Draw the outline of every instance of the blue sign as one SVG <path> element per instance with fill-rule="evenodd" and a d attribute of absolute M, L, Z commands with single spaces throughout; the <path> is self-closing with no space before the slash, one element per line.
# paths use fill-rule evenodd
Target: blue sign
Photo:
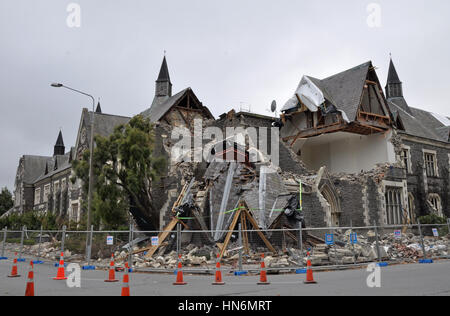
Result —
<path fill-rule="evenodd" d="M 351 244 L 356 244 L 358 243 L 357 234 L 358 233 L 351 233 L 350 236 L 350 240 Z"/>
<path fill-rule="evenodd" d="M 334 234 L 325 234 L 325 241 L 327 245 L 333 245 L 334 243 Z"/>

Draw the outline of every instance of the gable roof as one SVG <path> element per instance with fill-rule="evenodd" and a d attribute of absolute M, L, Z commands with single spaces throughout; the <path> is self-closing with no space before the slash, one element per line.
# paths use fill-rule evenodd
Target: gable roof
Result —
<path fill-rule="evenodd" d="M 159 121 L 174 105 L 178 101 L 183 98 L 190 88 L 187 88 L 170 97 L 166 96 L 162 97 L 155 97 L 150 108 L 146 110 L 141 113 L 145 118 L 149 118 L 152 123 Z"/>
<path fill-rule="evenodd" d="M 371 61 L 370 61 L 363 64 L 321 80 L 313 77 L 307 76 L 322 92 L 326 100 L 327 100 L 336 107 L 336 109 L 344 113 L 350 121 L 355 121 L 360 104 L 366 79 L 369 71 L 373 67 Z"/>
<path fill-rule="evenodd" d="M 156 96 L 154 99 L 150 108 L 140 113 L 140 114 L 146 118 L 149 118 L 151 123 L 154 123 L 162 119 L 167 112 L 188 94 L 190 94 L 201 104 L 192 89 L 189 87 L 185 89 L 170 97 L 167 96 L 161 97 Z M 214 118 L 206 106 L 202 106 L 202 109 L 212 118 Z"/>

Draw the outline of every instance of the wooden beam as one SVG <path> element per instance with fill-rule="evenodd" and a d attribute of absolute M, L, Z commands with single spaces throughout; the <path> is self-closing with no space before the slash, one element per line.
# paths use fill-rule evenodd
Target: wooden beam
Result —
<path fill-rule="evenodd" d="M 252 225 L 254 229 L 255 229 L 262 240 L 266 245 L 269 250 L 275 254 L 277 253 L 273 246 L 271 244 L 262 232 L 259 227 L 255 220 L 253 218 L 248 211 L 247 208 L 244 211 L 248 219 Z"/>
<path fill-rule="evenodd" d="M 236 212 L 234 216 L 233 220 L 229 228 L 229 230 L 227 234 L 222 248 L 219 255 L 219 260 L 221 260 L 229 243 L 235 227 L 237 223 L 241 213 L 241 209 L 239 208 Z"/>
<path fill-rule="evenodd" d="M 241 215 L 241 223 L 242 235 L 244 250 L 246 254 L 250 254 L 249 244 L 248 237 L 247 226 L 247 222 L 246 218 L 245 213 Z"/>

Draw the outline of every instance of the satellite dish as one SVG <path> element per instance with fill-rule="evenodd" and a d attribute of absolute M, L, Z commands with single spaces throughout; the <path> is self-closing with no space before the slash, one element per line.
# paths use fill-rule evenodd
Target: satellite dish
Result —
<path fill-rule="evenodd" d="M 275 100 L 273 102 L 272 100 L 271 109 L 271 110 L 273 113 L 276 112 L 277 108 L 277 104 Z"/>

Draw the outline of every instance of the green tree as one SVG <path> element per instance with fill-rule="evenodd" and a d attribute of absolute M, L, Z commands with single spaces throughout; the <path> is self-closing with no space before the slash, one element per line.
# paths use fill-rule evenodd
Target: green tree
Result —
<path fill-rule="evenodd" d="M 151 191 L 152 185 L 158 180 L 166 167 L 165 158 L 154 156 L 154 129 L 148 120 L 139 115 L 132 118 L 128 124 L 116 127 L 113 134 L 108 137 L 95 136 L 96 146 L 93 157 L 94 174 L 93 215 L 93 223 L 98 226 L 100 224 L 109 229 L 119 229 L 128 225 L 127 216 L 129 210 L 139 226 L 145 229 L 155 229 L 159 227 L 159 211 L 153 207 L 153 197 Z M 89 151 L 85 151 L 82 160 L 74 162 L 75 175 L 83 181 L 84 196 L 87 196 L 89 173 Z"/>
<path fill-rule="evenodd" d="M 12 195 L 8 189 L 6 188 L 8 187 L 4 187 L 1 192 L 0 195 L 0 216 L 2 215 L 12 208 L 14 204 L 13 200 Z"/>

